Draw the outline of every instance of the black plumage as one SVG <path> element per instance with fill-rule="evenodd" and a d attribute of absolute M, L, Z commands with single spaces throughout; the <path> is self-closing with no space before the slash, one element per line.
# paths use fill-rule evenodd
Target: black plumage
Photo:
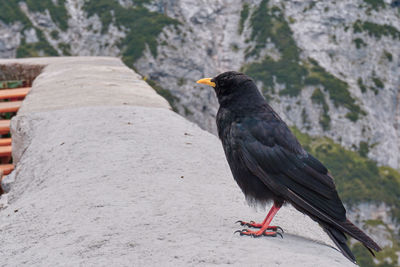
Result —
<path fill-rule="evenodd" d="M 236 72 L 225 72 L 213 78 L 201 79 L 199 83 L 207 84 L 214 87 L 220 105 L 217 116 L 218 135 L 222 142 L 225 153 L 234 178 L 250 203 L 264 203 L 273 199 L 274 204 L 273 208 L 274 214 L 268 216 L 262 224 L 250 223 L 242 223 L 251 226 L 261 228 L 264 232 L 272 227 L 266 228 L 284 202 L 290 203 L 297 209 L 319 223 L 347 258 L 354 262 L 355 258 L 346 244 L 346 238 L 345 233 L 362 242 L 371 252 L 382 250 L 376 243 L 346 218 L 346 211 L 337 193 L 333 179 L 323 164 L 303 149 L 286 124 L 268 104 L 257 88 L 254 82 L 246 75 Z M 246 231 L 242 234 L 260 235 L 261 232 Z"/>

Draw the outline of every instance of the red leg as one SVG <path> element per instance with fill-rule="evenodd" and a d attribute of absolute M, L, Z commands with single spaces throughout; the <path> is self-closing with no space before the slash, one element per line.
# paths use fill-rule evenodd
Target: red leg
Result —
<path fill-rule="evenodd" d="M 274 207 L 278 207 L 274 204 L 272 208 L 270 210 L 265 218 L 262 223 L 257 223 L 253 221 L 247 222 L 242 221 L 238 221 L 242 226 L 245 225 L 249 227 L 258 228 L 262 228 L 263 226 L 267 221 L 270 216 L 272 216 L 273 218 L 277 211 L 276 211 L 274 215 L 271 214 L 275 211 L 274 210 Z M 279 210 L 280 208 L 281 207 L 276 208 Z M 275 226 L 269 226 L 272 228 Z"/>
<path fill-rule="evenodd" d="M 253 222 L 249 223 L 242 222 L 240 221 L 241 225 L 246 225 L 258 228 L 260 228 L 261 229 L 257 231 L 253 231 L 246 229 L 239 231 L 241 235 L 250 235 L 254 237 L 257 237 L 263 235 L 275 236 L 281 233 L 277 233 L 276 231 L 281 228 L 278 226 L 270 226 L 271 221 L 279 210 L 281 206 L 282 205 L 276 205 L 275 202 L 264 220 L 261 224 L 258 224 Z M 268 232 L 265 230 L 272 230 L 276 232 Z"/>

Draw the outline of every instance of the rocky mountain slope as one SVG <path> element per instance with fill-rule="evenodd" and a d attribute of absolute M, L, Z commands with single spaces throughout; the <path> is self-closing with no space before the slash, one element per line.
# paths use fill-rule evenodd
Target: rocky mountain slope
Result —
<path fill-rule="evenodd" d="M 162 95 L 167 98 L 178 112 L 211 132 L 215 132 L 216 99 L 212 90 L 193 84 L 198 78 L 215 75 L 226 70 L 242 70 L 254 78 L 271 104 L 292 127 L 307 148 L 323 160 L 335 176 L 342 197 L 359 223 L 376 230 L 374 234 L 384 242 L 390 251 L 379 258 L 379 262 L 394 264 L 398 262 L 400 206 L 400 173 L 395 169 L 400 169 L 400 91 L 400 1 L 383 0 L 310 1 L 247 0 L 173 0 L 138 0 L 100 1 L 90 0 L 34 0 L 18 1 L 0 0 L 0 8 L 6 12 L 0 12 L 0 57 L 21 57 L 51 55 L 101 55 L 120 56 L 127 65 L 137 70 Z M 374 263 L 368 258 L 363 266 Z"/>

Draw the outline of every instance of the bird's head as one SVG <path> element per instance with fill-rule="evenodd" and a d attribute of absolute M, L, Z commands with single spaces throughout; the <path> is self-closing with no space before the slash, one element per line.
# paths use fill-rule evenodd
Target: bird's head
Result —
<path fill-rule="evenodd" d="M 197 81 L 197 83 L 208 85 L 213 87 L 215 91 L 219 101 L 220 101 L 224 98 L 234 95 L 238 94 L 243 95 L 254 90 L 256 87 L 252 79 L 246 75 L 242 73 L 233 71 L 229 71 L 221 74 L 213 78 L 204 78 Z"/>

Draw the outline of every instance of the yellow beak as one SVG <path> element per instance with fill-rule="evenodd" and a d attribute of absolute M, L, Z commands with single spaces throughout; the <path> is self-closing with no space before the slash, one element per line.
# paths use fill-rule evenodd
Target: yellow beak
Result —
<path fill-rule="evenodd" d="M 195 83 L 198 83 L 208 85 L 214 87 L 217 85 L 213 82 L 211 82 L 211 79 L 213 78 L 204 78 L 199 80 Z"/>

